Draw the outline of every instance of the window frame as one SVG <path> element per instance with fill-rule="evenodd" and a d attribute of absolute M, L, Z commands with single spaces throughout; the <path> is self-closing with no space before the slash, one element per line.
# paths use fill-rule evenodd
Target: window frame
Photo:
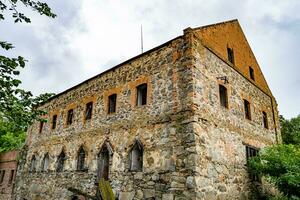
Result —
<path fill-rule="evenodd" d="M 84 148 L 82 147 L 84 146 L 81 146 L 77 154 L 77 171 L 84 171 L 86 170 L 85 166 L 86 158 L 86 152 Z"/>
<path fill-rule="evenodd" d="M 57 127 L 58 114 L 54 114 L 52 117 L 51 126 L 51 130 L 55 130 Z"/>
<path fill-rule="evenodd" d="M 223 86 L 225 85 L 219 84 L 219 96 L 220 106 L 228 109 L 229 108 L 228 95 L 228 91 L 227 87 Z M 221 92 L 224 91 L 224 93 Z M 224 104 L 225 102 L 225 106 Z"/>
<path fill-rule="evenodd" d="M 139 140 L 136 140 L 134 144 L 130 150 L 129 155 L 129 159 L 130 163 L 129 170 L 133 172 L 142 172 L 143 170 L 144 163 L 143 162 L 144 154 L 144 150 L 143 146 Z M 134 157 L 134 155 L 133 157 L 134 152 L 138 152 L 138 155 Z M 138 165 L 135 163 L 139 163 Z M 135 159 L 135 160 L 132 159 L 136 158 Z"/>
<path fill-rule="evenodd" d="M 227 57 L 229 62 L 233 64 L 235 64 L 234 52 L 233 48 L 227 47 Z"/>
<path fill-rule="evenodd" d="M 5 179 L 6 170 L 4 169 L 2 170 L 0 170 L 0 185 L 3 184 L 3 183 Z"/>
<path fill-rule="evenodd" d="M 108 104 L 107 111 L 108 109 L 108 114 L 111 114 L 116 113 L 117 103 L 117 94 L 115 93 L 108 96 Z"/>
<path fill-rule="evenodd" d="M 87 121 L 92 119 L 93 110 L 94 104 L 93 106 L 94 102 L 92 101 L 90 101 L 85 104 L 86 105 L 84 116 L 84 120 Z"/>
<path fill-rule="evenodd" d="M 66 152 L 65 154 L 64 150 L 62 150 L 57 159 L 57 161 L 56 172 L 59 173 L 63 172 L 66 159 L 67 159 L 66 156 Z"/>
<path fill-rule="evenodd" d="M 248 100 L 244 99 L 243 98 L 244 112 L 245 119 L 250 120 L 252 120 L 251 109 L 251 104 Z"/>
<path fill-rule="evenodd" d="M 263 121 L 263 125 L 265 129 L 269 129 L 268 117 L 267 112 L 263 111 L 262 110 Z"/>
<path fill-rule="evenodd" d="M 249 68 L 249 75 L 251 80 L 255 81 L 255 75 L 254 70 L 250 65 Z"/>
<path fill-rule="evenodd" d="M 66 125 L 69 126 L 73 123 L 74 111 L 74 109 L 72 108 L 68 110 L 67 113 Z"/>
<path fill-rule="evenodd" d="M 136 86 L 136 106 L 138 107 L 142 106 L 147 105 L 148 101 L 148 85 L 147 83 L 143 83 Z"/>

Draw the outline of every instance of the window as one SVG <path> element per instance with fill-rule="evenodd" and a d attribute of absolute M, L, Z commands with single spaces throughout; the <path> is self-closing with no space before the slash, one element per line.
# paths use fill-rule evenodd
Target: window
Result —
<path fill-rule="evenodd" d="M 90 102 L 86 104 L 85 119 L 85 120 L 89 120 L 93 117 L 92 116 L 93 102 Z"/>
<path fill-rule="evenodd" d="M 58 157 L 57 164 L 56 172 L 57 171 L 58 172 L 62 172 L 64 167 L 64 163 L 66 159 L 66 156 L 63 150 Z"/>
<path fill-rule="evenodd" d="M 254 82 L 255 78 L 254 74 L 254 70 L 250 65 L 249 67 L 249 73 L 250 77 Z"/>
<path fill-rule="evenodd" d="M 219 85 L 219 91 L 220 101 L 220 105 L 226 108 L 228 108 L 228 101 L 227 88 L 222 85 Z"/>
<path fill-rule="evenodd" d="M 49 164 L 49 155 L 50 154 L 46 153 L 43 159 L 42 163 L 41 170 L 45 172 L 48 170 Z"/>
<path fill-rule="evenodd" d="M 137 106 L 146 105 L 147 103 L 147 84 L 142 84 L 138 86 L 137 87 L 137 97 L 136 104 Z"/>
<path fill-rule="evenodd" d="M 232 48 L 227 47 L 227 51 L 229 63 L 230 61 L 233 65 L 235 63 L 234 60 L 234 52 Z"/>
<path fill-rule="evenodd" d="M 264 128 L 268 129 L 268 120 L 267 113 L 263 111 L 262 113 L 263 117 L 263 122 Z"/>
<path fill-rule="evenodd" d="M 0 184 L 2 184 L 4 180 L 5 174 L 5 170 L 1 170 L 0 173 Z"/>
<path fill-rule="evenodd" d="M 246 148 L 246 159 L 248 163 L 249 159 L 258 155 L 259 151 L 258 149 L 247 145 L 245 146 Z M 259 177 L 255 175 L 251 174 L 248 175 L 250 175 L 250 179 L 252 179 L 254 181 L 258 181 L 259 179 Z"/>
<path fill-rule="evenodd" d="M 73 109 L 69 109 L 71 110 L 68 110 L 67 115 L 67 125 L 71 125 L 73 120 Z"/>
<path fill-rule="evenodd" d="M 81 146 L 78 153 L 77 168 L 78 171 L 83 171 L 85 168 L 85 152 L 82 146 Z"/>
<path fill-rule="evenodd" d="M 107 142 L 105 142 L 100 151 L 98 157 L 98 178 L 105 178 L 103 179 L 108 180 L 109 176 L 109 166 L 110 154 L 112 153 L 110 149 L 110 147 Z"/>
<path fill-rule="evenodd" d="M 57 115 L 54 115 L 52 119 L 52 129 L 55 129 L 56 127 L 57 119 Z"/>
<path fill-rule="evenodd" d="M 244 100 L 244 104 L 245 118 L 251 120 L 251 114 L 250 103 L 246 100 Z"/>
<path fill-rule="evenodd" d="M 44 122 L 42 121 L 40 122 L 39 133 L 42 133 L 43 128 L 44 124 Z"/>
<path fill-rule="evenodd" d="M 131 150 L 130 155 L 130 170 L 133 171 L 142 171 L 143 165 L 143 147 L 141 143 L 137 140 Z"/>
<path fill-rule="evenodd" d="M 35 155 L 33 155 L 31 160 L 30 167 L 30 172 L 35 172 L 36 168 L 36 159 Z"/>
<path fill-rule="evenodd" d="M 115 113 L 116 111 L 116 106 L 117 94 L 113 94 L 109 96 L 108 99 L 108 113 Z"/>
<path fill-rule="evenodd" d="M 15 170 L 11 170 L 10 177 L 8 184 L 12 184 L 13 180 L 14 180 L 14 176 Z"/>

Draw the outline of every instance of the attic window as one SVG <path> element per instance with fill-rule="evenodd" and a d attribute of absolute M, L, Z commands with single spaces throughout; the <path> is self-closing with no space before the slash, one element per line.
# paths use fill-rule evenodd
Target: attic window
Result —
<path fill-rule="evenodd" d="M 73 121 L 73 109 L 69 109 L 71 110 L 68 110 L 67 117 L 67 125 L 71 125 Z"/>
<path fill-rule="evenodd" d="M 117 94 L 113 94 L 109 96 L 108 99 L 108 113 L 115 113 L 116 111 L 116 106 Z"/>
<path fill-rule="evenodd" d="M 219 91 L 220 101 L 220 105 L 226 108 L 228 108 L 228 101 L 227 88 L 222 85 L 219 85 Z"/>
<path fill-rule="evenodd" d="M 57 119 L 57 115 L 54 115 L 52 118 L 52 129 L 55 129 L 56 127 Z"/>
<path fill-rule="evenodd" d="M 137 106 L 146 105 L 147 103 L 147 84 L 142 84 L 138 86 L 137 87 L 137 101 L 136 99 Z"/>
<path fill-rule="evenodd" d="M 251 120 L 251 114 L 250 103 L 246 100 L 244 98 L 244 106 L 245 118 Z"/>
<path fill-rule="evenodd" d="M 92 116 L 93 102 L 90 102 L 86 104 L 86 105 L 85 120 L 89 120 L 93 117 Z"/>
<path fill-rule="evenodd" d="M 254 74 L 254 70 L 250 65 L 249 67 L 249 73 L 250 77 L 254 82 L 255 78 Z"/>
<path fill-rule="evenodd" d="M 234 52 L 232 48 L 227 47 L 228 61 L 232 63 L 232 64 L 236 63 L 234 61 Z"/>

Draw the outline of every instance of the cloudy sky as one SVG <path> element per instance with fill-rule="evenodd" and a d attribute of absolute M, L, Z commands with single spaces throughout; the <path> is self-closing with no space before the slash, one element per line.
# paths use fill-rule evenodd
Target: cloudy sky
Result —
<path fill-rule="evenodd" d="M 140 26 L 143 25 L 144 39 L 144 50 L 148 50 L 177 36 L 182 34 L 183 28 L 200 26 L 232 19 L 238 19 L 253 50 L 270 87 L 279 105 L 280 113 L 287 118 L 294 117 L 300 113 L 300 66 L 297 59 L 300 55 L 300 0 L 225 0 L 104 0 L 45 0 L 59 17 L 51 19 L 29 12 L 28 13 L 32 20 L 32 24 L 15 24 L 8 18 L 0 23 L 0 39 L 12 42 L 16 47 L 11 54 L 23 56 L 30 61 L 20 75 L 23 82 L 22 87 L 32 91 L 36 95 L 45 92 L 53 92 L 58 93 L 76 84 L 140 53 Z"/>

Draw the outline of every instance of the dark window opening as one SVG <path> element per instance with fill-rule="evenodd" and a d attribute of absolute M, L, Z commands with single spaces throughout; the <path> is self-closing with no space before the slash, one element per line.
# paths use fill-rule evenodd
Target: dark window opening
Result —
<path fill-rule="evenodd" d="M 251 120 L 251 114 L 250 103 L 246 100 L 244 100 L 244 104 L 245 118 Z"/>
<path fill-rule="evenodd" d="M 234 52 L 232 48 L 227 47 L 227 51 L 229 63 L 230 61 L 233 65 L 235 63 L 234 60 Z"/>
<path fill-rule="evenodd" d="M 35 155 L 33 155 L 31 160 L 30 167 L 30 172 L 35 172 L 36 168 L 36 159 Z"/>
<path fill-rule="evenodd" d="M 255 80 L 254 70 L 250 65 L 249 70 L 250 78 L 253 80 Z"/>
<path fill-rule="evenodd" d="M 89 120 L 93 117 L 92 116 L 93 102 L 90 102 L 86 104 L 85 119 L 85 120 Z"/>
<path fill-rule="evenodd" d="M 228 108 L 228 99 L 227 88 L 222 85 L 219 85 L 219 91 L 220 101 L 220 105 L 226 108 Z"/>
<path fill-rule="evenodd" d="M 40 122 L 39 133 L 42 133 L 43 128 L 44 124 L 44 122 L 42 121 Z"/>
<path fill-rule="evenodd" d="M 73 109 L 69 109 L 71 110 L 68 110 L 67 115 L 67 125 L 71 125 L 73 121 Z"/>
<path fill-rule="evenodd" d="M 269 128 L 268 124 L 268 120 L 267 113 L 263 111 L 262 113 L 263 115 L 263 122 L 264 128 L 268 129 Z"/>
<path fill-rule="evenodd" d="M 48 170 L 49 164 L 49 155 L 50 154 L 46 153 L 43 159 L 42 163 L 41 170 L 45 172 Z"/>
<path fill-rule="evenodd" d="M 114 113 L 116 112 L 116 108 L 117 94 L 113 94 L 109 96 L 108 99 L 108 113 Z"/>
<path fill-rule="evenodd" d="M 0 184 L 2 184 L 4 180 L 5 174 L 5 170 L 1 170 L 0 173 Z"/>
<path fill-rule="evenodd" d="M 66 156 L 63 150 L 58 157 L 57 163 L 57 167 L 56 171 L 58 172 L 62 172 L 64 168 L 64 163 L 66 159 Z"/>
<path fill-rule="evenodd" d="M 136 104 L 137 106 L 146 105 L 147 103 L 147 84 L 142 84 L 138 86 L 137 87 L 137 97 Z"/>
<path fill-rule="evenodd" d="M 55 129 L 56 127 L 57 119 L 57 115 L 54 115 L 52 119 L 52 129 Z"/>
<path fill-rule="evenodd" d="M 259 150 L 253 147 L 246 145 L 246 158 L 247 162 L 248 162 L 250 158 L 255 157 L 258 155 L 259 151 Z M 258 176 L 253 174 L 249 174 L 251 180 L 255 181 L 259 181 L 259 177 Z"/>
<path fill-rule="evenodd" d="M 143 147 L 139 141 L 136 141 L 136 142 L 131 150 L 130 155 L 130 170 L 133 171 L 142 171 L 143 167 Z"/>
<path fill-rule="evenodd" d="M 14 180 L 14 176 L 15 170 L 11 170 L 10 176 L 8 184 L 12 184 L 13 180 Z"/>
<path fill-rule="evenodd" d="M 83 148 L 84 147 L 80 147 L 80 149 L 78 153 L 77 168 L 78 171 L 84 171 L 85 169 L 85 158 L 86 154 Z"/>
<path fill-rule="evenodd" d="M 109 168 L 110 152 L 106 144 L 104 144 L 98 156 L 98 178 L 105 178 L 103 179 L 108 180 L 109 176 Z"/>

